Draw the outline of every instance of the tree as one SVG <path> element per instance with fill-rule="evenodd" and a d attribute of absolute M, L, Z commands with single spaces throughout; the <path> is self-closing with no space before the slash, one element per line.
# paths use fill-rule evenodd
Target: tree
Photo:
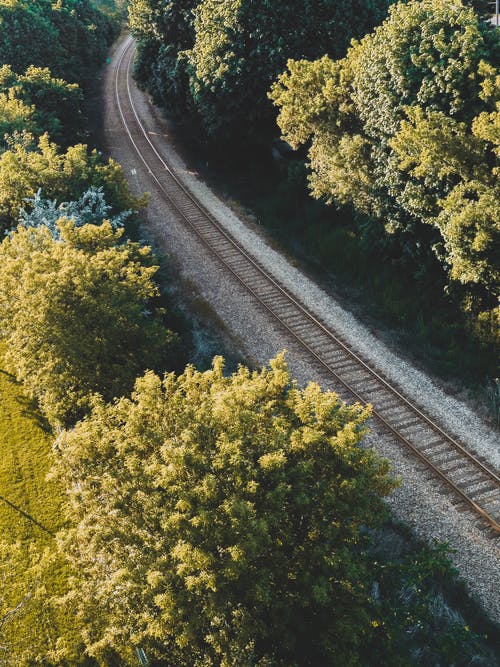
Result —
<path fill-rule="evenodd" d="M 20 128 L 15 127 L 10 131 L 23 129 L 38 137 L 47 131 L 54 142 L 69 144 L 75 142 L 82 130 L 82 113 L 81 108 L 83 101 L 82 90 L 75 84 L 68 84 L 61 79 L 53 77 L 49 69 L 30 66 L 24 74 L 16 74 L 9 65 L 4 65 L 0 70 L 0 96 L 5 95 L 23 105 L 28 109 L 25 126 Z M 3 110 L 3 105 L 0 101 L 0 115 Z"/>
<path fill-rule="evenodd" d="M 80 83 L 84 88 L 88 88 L 93 82 L 95 78 L 95 73 L 104 62 L 108 47 L 119 32 L 119 24 L 114 22 L 110 17 L 98 10 L 91 0 L 61 0 L 57 3 L 50 5 L 50 16 L 51 24 L 57 28 L 61 53 L 60 60 L 62 66 L 59 70 L 57 63 L 51 67 L 52 71 L 67 81 Z M 78 49 L 74 48 L 74 44 L 78 44 Z"/>
<path fill-rule="evenodd" d="M 123 230 L 114 231 L 108 221 L 99 226 L 87 224 L 80 227 L 63 219 L 59 221 L 56 239 L 47 227 L 29 228 L 21 226 L 5 238 L 0 247 L 0 332 L 6 344 L 5 367 L 21 381 L 52 424 L 70 425 L 90 408 L 93 394 L 98 393 L 110 400 L 129 391 L 137 374 L 148 368 L 165 368 L 168 364 L 168 357 L 173 336 L 164 326 L 159 312 L 152 308 L 151 301 L 159 292 L 152 279 L 157 269 L 149 248 L 121 240 Z"/>
<path fill-rule="evenodd" d="M 18 218 L 20 209 L 41 189 L 46 197 L 60 201 L 75 201 L 90 187 L 102 187 L 106 200 L 114 213 L 129 209 L 136 209 L 142 200 L 135 198 L 130 194 L 126 180 L 121 167 L 111 159 L 106 162 L 96 150 L 89 151 L 85 145 L 79 144 L 70 147 L 64 152 L 60 152 L 56 144 L 51 142 L 46 134 L 39 139 L 38 150 L 32 150 L 30 146 L 26 147 L 22 143 L 16 144 L 0 155 L 0 223 L 5 227 L 11 226 Z"/>
<path fill-rule="evenodd" d="M 25 133 L 32 134 L 37 132 L 38 128 L 35 121 L 35 110 L 33 106 L 29 106 L 19 99 L 11 92 L 5 93 L 0 91 L 0 153 L 9 146 L 9 141 L 15 136 L 19 136 Z"/>
<path fill-rule="evenodd" d="M 86 86 L 90 83 L 98 66 L 103 62 L 106 48 L 116 33 L 113 22 L 95 7 L 90 0 L 59 0 L 55 2 L 48 0 L 0 0 L 0 63 L 11 65 L 16 72 L 21 72 L 31 65 L 50 68 L 54 75 L 70 82 L 76 82 Z"/>
<path fill-rule="evenodd" d="M 53 62 L 53 57 L 58 52 L 57 32 L 47 15 L 42 10 L 44 3 L 40 2 L 27 2 L 23 0 L 0 0 L 0 64 L 10 64 L 17 71 L 23 71 L 32 63 L 43 66 L 50 66 Z"/>
<path fill-rule="evenodd" d="M 169 0 L 162 2 L 155 0 L 131 0 L 128 9 L 131 29 L 138 42 L 138 52 L 135 67 L 135 73 L 138 80 L 147 87 L 155 102 L 165 107 L 170 115 L 180 119 L 191 109 L 188 78 L 186 70 L 186 60 L 181 54 L 194 45 L 194 20 L 193 9 L 199 4 L 199 0 Z"/>
<path fill-rule="evenodd" d="M 203 0 L 195 10 L 195 44 L 187 56 L 189 61 L 191 93 L 207 132 L 213 136 L 248 142 L 265 141 L 273 131 L 275 116 L 266 94 L 275 79 L 284 69 L 289 58 L 316 58 L 325 54 L 337 57 L 344 55 L 352 37 L 363 35 L 385 16 L 389 2 L 385 0 L 319 0 L 277 2 L 241 0 Z"/>
<path fill-rule="evenodd" d="M 75 227 L 80 227 L 86 224 L 100 225 L 106 219 L 114 230 L 123 227 L 125 220 L 130 216 L 130 211 L 126 211 L 114 216 L 110 216 L 111 207 L 106 203 L 102 187 L 91 187 L 76 201 L 58 203 L 54 200 L 43 199 L 41 191 L 37 192 L 33 199 L 27 202 L 30 206 L 30 210 L 21 209 L 19 224 L 25 227 L 39 227 L 44 226 L 48 228 L 55 239 L 60 239 L 60 228 L 58 223 L 61 218 L 65 218 L 73 223 Z"/>
<path fill-rule="evenodd" d="M 314 197 L 351 205 L 370 218 L 372 224 L 399 238 L 398 245 L 418 272 L 424 263 L 431 265 L 435 254 L 452 280 L 479 285 L 491 306 L 493 277 L 498 274 L 498 230 L 492 198 L 498 175 L 493 127 L 499 97 L 495 66 L 500 48 L 499 35 L 460 2 L 452 6 L 445 0 L 425 0 L 391 6 L 389 18 L 370 35 L 352 45 L 345 59 L 289 62 L 289 69 L 272 88 L 271 97 L 280 110 L 278 121 L 286 140 L 296 147 L 311 140 L 309 152 L 311 190 Z"/>
<path fill-rule="evenodd" d="M 255 373 L 243 367 L 230 377 L 224 376 L 223 361 L 217 357 L 211 370 L 202 373 L 189 366 L 182 375 L 168 374 L 162 379 L 151 371 L 138 380 L 132 397 L 110 405 L 97 401 L 90 416 L 59 438 L 57 470 L 69 493 L 68 515 L 74 523 L 61 540 L 78 575 L 68 602 L 90 622 L 85 636 L 88 653 L 103 660 L 111 648 L 119 652 L 122 664 L 134 664 L 133 646 L 141 646 L 151 660 L 163 665 L 255 665 L 358 664 L 357 652 L 370 631 L 370 606 L 362 534 L 366 527 L 376 525 L 384 514 L 383 496 L 392 489 L 387 465 L 372 452 L 359 446 L 370 409 L 344 405 L 333 392 L 322 392 L 315 383 L 301 390 L 292 381 L 282 355 Z"/>
<path fill-rule="evenodd" d="M 500 184 L 498 180 L 498 166 L 493 166 L 495 161 L 495 141 L 498 149 L 498 137 L 489 139 L 489 126 L 496 123 L 498 129 L 498 112 L 491 114 L 483 113 L 472 121 L 472 126 L 460 123 L 440 112 L 430 111 L 424 114 L 418 107 L 408 111 L 409 120 L 401 123 L 400 130 L 391 141 L 391 146 L 399 160 L 399 169 L 409 178 L 403 194 L 406 209 L 411 209 L 425 221 L 435 225 L 439 230 L 443 239 L 443 245 L 440 253 L 449 270 L 450 278 L 466 285 L 476 285 L 492 295 L 498 294 L 500 275 Z"/>

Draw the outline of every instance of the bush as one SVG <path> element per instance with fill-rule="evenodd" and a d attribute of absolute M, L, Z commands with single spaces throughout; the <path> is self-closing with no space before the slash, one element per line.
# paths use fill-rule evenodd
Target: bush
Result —
<path fill-rule="evenodd" d="M 168 364 L 169 349 L 174 337 L 163 325 L 161 314 L 152 309 L 150 302 L 159 292 L 152 279 L 157 270 L 149 248 L 121 240 L 123 230 L 114 231 L 108 221 L 99 226 L 87 224 L 77 228 L 73 222 L 62 220 L 58 222 L 56 236 L 44 225 L 37 228 L 21 226 L 4 240 L 0 247 L 0 332 L 7 345 L 5 360 L 6 366 L 38 401 L 43 412 L 53 425 L 74 423 L 92 404 L 92 395 L 98 393 L 110 400 L 131 390 L 136 375 L 147 368 L 165 368 Z"/>

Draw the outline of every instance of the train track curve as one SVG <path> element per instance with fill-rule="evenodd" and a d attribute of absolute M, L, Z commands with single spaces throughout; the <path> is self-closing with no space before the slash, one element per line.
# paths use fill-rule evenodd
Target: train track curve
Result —
<path fill-rule="evenodd" d="M 167 158 L 158 151 L 141 121 L 131 94 L 131 66 L 135 52 L 134 41 L 130 36 L 124 43 L 114 74 L 116 104 L 122 125 L 139 159 L 162 194 L 176 210 L 183 221 L 221 263 L 274 319 L 286 331 L 302 346 L 303 350 L 351 396 L 361 404 L 372 404 L 374 418 L 436 476 L 445 484 L 457 500 L 473 511 L 495 536 L 500 536 L 500 477 L 498 471 L 445 431 L 398 389 L 373 368 L 283 286 L 234 238 L 217 221 L 177 177 Z"/>

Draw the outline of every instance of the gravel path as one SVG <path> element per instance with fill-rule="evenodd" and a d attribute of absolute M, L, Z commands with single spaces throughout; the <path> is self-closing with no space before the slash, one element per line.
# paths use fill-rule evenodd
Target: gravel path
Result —
<path fill-rule="evenodd" d="M 499 436 L 465 405 L 442 391 L 424 374 L 392 351 L 350 313 L 269 245 L 264 237 L 241 219 L 188 169 L 175 149 L 175 142 L 166 124 L 144 95 L 134 87 L 132 91 L 135 105 L 156 146 L 168 159 L 184 182 L 214 216 L 281 282 L 309 308 L 352 344 L 357 351 L 421 406 L 449 432 L 469 445 L 472 450 L 500 468 Z M 179 279 L 202 297 L 224 322 L 237 352 L 251 363 L 264 364 L 280 350 L 287 349 L 292 374 L 302 383 L 313 380 L 326 387 L 335 389 L 330 378 L 322 376 L 311 364 L 298 344 L 287 338 L 273 320 L 258 308 L 253 298 L 236 280 L 221 274 L 221 267 L 183 224 L 174 210 L 160 196 L 124 135 L 115 109 L 113 63 L 106 73 L 104 89 L 105 106 L 104 125 L 108 153 L 122 164 L 133 190 L 139 193 L 150 191 L 151 195 L 144 232 L 163 253 L 167 253 Z M 391 460 L 395 474 L 401 479 L 401 485 L 391 497 L 389 503 L 398 518 L 410 524 L 419 536 L 448 542 L 455 551 L 454 562 L 469 585 L 471 592 L 482 604 L 494 620 L 500 621 L 500 559 L 499 540 L 492 539 L 467 512 L 461 512 L 427 471 L 397 443 L 374 424 L 368 442 L 384 456 Z M 114 52 L 119 54 L 121 47 L 119 43 Z"/>

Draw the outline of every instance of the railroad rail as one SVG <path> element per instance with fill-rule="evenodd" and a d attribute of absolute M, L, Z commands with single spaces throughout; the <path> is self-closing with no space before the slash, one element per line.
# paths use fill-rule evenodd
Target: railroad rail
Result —
<path fill-rule="evenodd" d="M 237 280 L 293 339 L 299 343 L 316 364 L 326 371 L 343 390 L 361 404 L 372 404 L 374 418 L 393 436 L 402 443 L 454 493 L 457 501 L 472 509 L 493 532 L 495 536 L 500 535 L 500 478 L 498 472 L 446 432 L 398 389 L 373 368 L 328 326 L 312 313 L 282 285 L 234 238 L 219 223 L 177 177 L 174 170 L 152 141 L 138 114 L 131 92 L 131 66 L 135 51 L 133 39 L 129 37 L 124 43 L 116 65 L 115 78 L 115 91 L 118 113 L 125 131 L 141 162 L 162 193 L 197 237 Z"/>

